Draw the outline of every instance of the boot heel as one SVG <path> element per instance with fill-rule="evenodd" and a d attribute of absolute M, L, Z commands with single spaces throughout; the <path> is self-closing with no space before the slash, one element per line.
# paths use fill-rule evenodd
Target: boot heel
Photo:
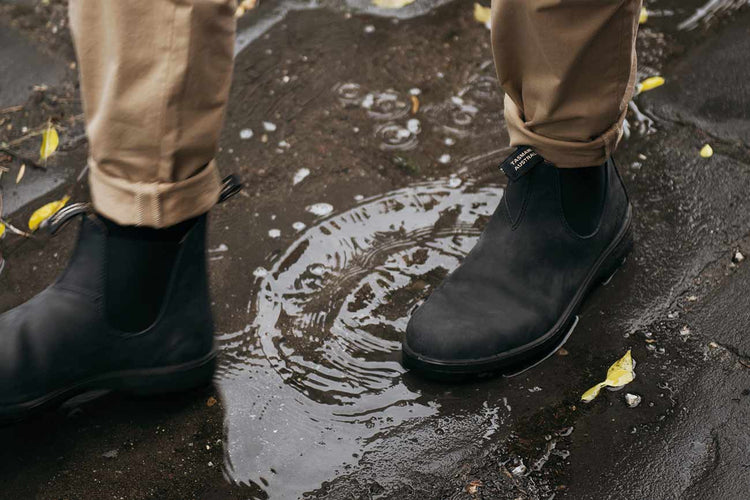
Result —
<path fill-rule="evenodd" d="M 130 374 L 121 379 L 121 390 L 137 395 L 154 395 L 185 391 L 206 386 L 212 382 L 216 366 L 216 358 L 214 352 L 207 358 L 193 363 L 149 370 Z"/>
<path fill-rule="evenodd" d="M 632 249 L 634 244 L 632 226 L 628 226 L 625 233 L 615 248 L 605 260 L 601 267 L 599 278 L 600 283 L 604 286 L 608 285 L 618 270 L 625 262 L 627 256 Z"/>

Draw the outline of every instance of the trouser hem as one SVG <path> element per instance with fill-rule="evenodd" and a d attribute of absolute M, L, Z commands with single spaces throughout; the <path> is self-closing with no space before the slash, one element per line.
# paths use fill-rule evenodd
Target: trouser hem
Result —
<path fill-rule="evenodd" d="M 603 165 L 614 152 L 622 136 L 622 123 L 625 117 L 626 108 L 615 124 L 600 135 L 587 141 L 567 141 L 546 137 L 535 133 L 527 126 L 518 108 L 510 98 L 506 96 L 504 113 L 510 140 L 511 146 L 529 146 L 548 161 L 561 168 L 573 168 Z"/>
<path fill-rule="evenodd" d="M 91 195 L 94 207 L 97 212 L 120 225 L 146 226 L 156 228 L 165 228 L 202 214 L 211 209 L 218 201 L 221 185 L 218 170 L 214 161 L 209 162 L 199 173 L 185 180 L 174 182 L 135 182 L 109 175 L 101 169 L 93 160 L 89 160 L 89 180 Z"/>

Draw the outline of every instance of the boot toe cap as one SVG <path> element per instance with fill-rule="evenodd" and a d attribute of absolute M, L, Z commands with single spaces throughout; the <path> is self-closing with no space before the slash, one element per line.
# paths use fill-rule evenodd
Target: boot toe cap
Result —
<path fill-rule="evenodd" d="M 516 307 L 511 313 L 504 307 L 487 307 L 480 303 L 470 304 L 451 303 L 451 299 L 440 293 L 436 293 L 415 312 L 407 325 L 403 348 L 413 355 L 423 358 L 446 363 L 468 363 L 498 356 L 522 347 L 537 338 L 545 332 L 542 320 L 537 312 Z"/>

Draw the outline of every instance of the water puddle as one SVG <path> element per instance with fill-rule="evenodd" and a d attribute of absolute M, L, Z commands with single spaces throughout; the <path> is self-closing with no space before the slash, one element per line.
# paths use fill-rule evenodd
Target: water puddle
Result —
<path fill-rule="evenodd" d="M 745 6 L 750 5 L 749 0 L 708 0 L 705 4 L 697 8 L 691 16 L 680 22 L 677 28 L 680 30 L 693 30 L 700 27 L 708 26 L 722 15 L 731 13 Z"/>
<path fill-rule="evenodd" d="M 424 15 L 449 2 L 451 0 L 424 0 L 416 1 L 401 8 L 386 8 L 377 6 L 370 0 L 284 0 L 273 2 L 269 9 L 263 8 L 262 12 L 256 11 L 251 11 L 244 16 L 249 20 L 242 22 L 238 29 L 235 44 L 235 55 L 239 54 L 253 42 L 268 32 L 271 28 L 284 19 L 289 12 L 325 8 L 342 12 L 353 12 L 359 15 L 369 15 L 399 19 L 408 19 Z M 373 32 L 371 28 L 365 32 Z"/>
<path fill-rule="evenodd" d="M 491 61 L 485 61 L 480 68 L 481 72 L 470 75 L 454 95 L 438 101 L 426 100 L 420 101 L 421 90 L 415 87 L 404 93 L 391 89 L 383 91 L 367 89 L 364 85 L 350 81 L 337 83 L 331 91 L 342 107 L 349 109 L 362 108 L 373 125 L 373 135 L 378 148 L 384 151 L 416 151 L 420 145 L 420 137 L 424 131 L 426 135 L 441 137 L 441 145 L 451 147 L 464 138 L 479 142 L 484 140 L 493 141 L 484 131 L 488 130 L 505 132 L 504 122 L 497 122 L 497 107 L 501 102 L 496 79 L 491 73 Z M 451 164 L 451 154 L 440 152 L 432 159 L 442 164 Z"/>
<path fill-rule="evenodd" d="M 248 325 L 242 330 L 220 336 L 221 349 L 220 385 L 226 406 L 228 471 L 233 480 L 254 483 L 276 498 L 292 498 L 319 485 L 321 480 L 343 471 L 377 443 L 379 435 L 410 420 L 437 414 L 440 402 L 403 382 L 399 340 L 412 309 L 470 250 L 502 194 L 500 186 L 480 186 L 453 178 L 419 184 L 361 201 L 354 208 L 325 217 L 309 227 L 283 253 L 255 271 L 256 292 L 247 305 Z M 497 410 L 487 412 L 493 434 L 497 427 Z"/>

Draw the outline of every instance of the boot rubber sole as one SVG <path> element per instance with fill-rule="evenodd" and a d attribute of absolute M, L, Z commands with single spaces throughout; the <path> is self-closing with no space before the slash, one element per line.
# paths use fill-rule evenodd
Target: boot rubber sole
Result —
<path fill-rule="evenodd" d="M 600 256 L 564 313 L 553 328 L 533 342 L 506 352 L 480 359 L 454 360 L 447 361 L 429 358 L 416 353 L 404 342 L 402 346 L 402 365 L 422 376 L 443 381 L 453 381 L 501 375 L 508 377 L 516 376 L 537 365 L 552 355 L 563 346 L 578 324 L 578 313 L 586 297 L 600 285 L 608 284 L 618 269 L 624 264 L 626 257 L 633 247 L 632 220 L 632 207 L 628 206 L 625 221 L 615 238 Z"/>
<path fill-rule="evenodd" d="M 54 391 L 34 399 L 10 405 L 0 405 L 0 424 L 14 423 L 55 407 L 76 396 L 93 391 L 119 391 L 144 396 L 180 392 L 205 386 L 211 383 L 216 367 L 216 350 L 201 358 L 181 364 L 153 368 L 118 371 L 104 374 Z"/>

